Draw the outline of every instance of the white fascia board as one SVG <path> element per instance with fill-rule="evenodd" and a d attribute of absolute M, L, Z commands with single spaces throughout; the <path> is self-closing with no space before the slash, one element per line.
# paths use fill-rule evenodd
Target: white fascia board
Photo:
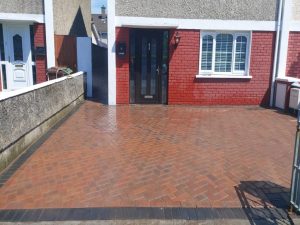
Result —
<path fill-rule="evenodd" d="M 46 33 L 46 38 L 47 58 L 47 67 L 49 68 L 55 66 L 55 50 L 54 31 L 54 25 L 53 6 L 53 0 L 44 0 L 45 19 Z"/>
<path fill-rule="evenodd" d="M 117 93 L 116 86 L 116 48 L 115 44 L 116 40 L 116 35 L 115 26 L 116 28 L 115 19 L 115 0 L 109 0 L 108 3 L 108 104 L 111 105 L 116 105 L 116 91 Z"/>
<path fill-rule="evenodd" d="M 213 20 L 191 19 L 153 18 L 149 17 L 130 17 L 116 16 L 116 27 L 125 27 L 148 28 L 165 28 L 188 29 L 211 30 L 228 30 L 233 31 L 237 30 L 240 31 L 276 31 L 276 21 L 260 21 L 238 20 Z"/>
<path fill-rule="evenodd" d="M 0 21 L 22 21 L 31 22 L 44 23 L 45 21 L 44 14 L 31 14 L 13 13 L 0 13 Z"/>
<path fill-rule="evenodd" d="M 300 30 L 300 21 L 292 21 L 290 25 L 290 31 L 292 31 L 299 32 Z"/>

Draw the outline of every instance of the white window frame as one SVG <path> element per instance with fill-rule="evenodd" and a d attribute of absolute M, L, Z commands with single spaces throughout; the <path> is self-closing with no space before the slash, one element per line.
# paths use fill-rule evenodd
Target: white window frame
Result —
<path fill-rule="evenodd" d="M 198 78 L 251 78 L 250 73 L 249 75 L 250 67 L 250 63 L 252 36 L 252 32 L 227 31 L 202 31 L 200 37 L 200 44 L 199 65 L 199 75 L 195 76 Z M 215 72 L 215 66 L 216 44 L 216 38 L 218 34 L 229 34 L 233 35 L 233 50 L 232 59 L 231 72 Z M 246 56 L 246 60 L 245 71 L 239 71 L 235 70 L 235 66 L 236 46 L 236 40 L 238 36 L 245 36 L 247 39 Z M 207 36 L 205 35 L 209 35 L 213 37 L 213 44 L 212 65 L 212 70 L 203 70 L 201 69 L 202 63 L 202 42 L 204 36 Z"/>

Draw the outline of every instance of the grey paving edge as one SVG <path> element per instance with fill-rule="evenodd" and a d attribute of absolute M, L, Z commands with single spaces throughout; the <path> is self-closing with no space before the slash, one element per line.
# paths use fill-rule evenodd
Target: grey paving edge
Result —
<path fill-rule="evenodd" d="M 241 208 L 173 208 L 129 207 L 123 207 L 121 208 L 83 208 L 43 209 L 6 210 L 0 210 L 0 222 L 27 222 L 56 221 L 100 221 L 119 220 L 123 221 L 128 220 L 182 220 L 187 221 L 232 220 L 259 221 L 292 221 L 285 209 L 269 208 L 271 209 L 265 208 L 257 209 L 249 208 L 245 209 Z"/>

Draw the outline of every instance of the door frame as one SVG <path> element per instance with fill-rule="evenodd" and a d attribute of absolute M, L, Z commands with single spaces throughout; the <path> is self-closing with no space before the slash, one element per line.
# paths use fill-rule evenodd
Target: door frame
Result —
<path fill-rule="evenodd" d="M 129 102 L 132 104 L 168 104 L 168 99 L 169 77 L 169 53 L 170 55 L 169 46 L 169 35 L 170 31 L 167 29 L 143 28 L 131 28 L 129 34 L 129 88 L 129 98 L 130 96 Z M 157 32 L 156 36 L 157 36 L 159 52 L 157 54 L 159 58 L 158 60 L 159 66 L 160 71 L 158 76 L 158 99 L 156 100 L 142 101 L 137 94 L 137 91 L 140 91 L 138 83 L 138 79 L 142 79 L 137 77 L 137 74 L 140 76 L 142 75 L 137 73 L 136 72 L 136 68 L 132 59 L 132 54 L 136 55 L 137 54 L 132 52 L 132 41 L 136 41 L 136 35 L 141 35 L 139 34 L 144 31 L 145 32 Z M 166 83 L 164 88 L 163 86 L 163 76 L 162 72 L 163 56 L 163 50 L 164 32 L 168 32 L 167 49 L 168 55 L 167 60 L 167 68 L 165 81 Z M 165 99 L 163 99 L 163 92 L 165 92 Z M 141 60 L 141 55 L 139 59 L 134 62 Z"/>
<path fill-rule="evenodd" d="M 28 51 L 28 57 L 26 65 L 28 82 L 27 83 L 27 87 L 33 85 L 33 77 L 32 64 L 33 66 L 32 57 L 31 41 L 30 34 L 30 27 L 31 23 L 21 22 L 16 23 L 14 22 L 4 22 L 2 23 L 3 29 L 4 47 L 5 51 L 5 59 L 6 71 L 7 89 L 5 90 L 9 91 L 13 90 L 13 86 L 11 76 L 13 76 L 13 66 L 9 59 L 13 53 L 9 46 L 13 46 L 8 43 L 9 41 L 10 31 L 10 27 L 15 27 L 13 26 L 19 27 L 23 27 L 24 31 L 24 42 L 22 43 L 27 43 Z M 25 46 L 25 44 L 23 44 L 23 49 Z"/>

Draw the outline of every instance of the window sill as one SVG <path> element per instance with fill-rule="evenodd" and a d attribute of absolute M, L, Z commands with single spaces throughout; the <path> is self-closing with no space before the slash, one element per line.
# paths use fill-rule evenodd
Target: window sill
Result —
<path fill-rule="evenodd" d="M 207 75 L 199 74 L 201 75 L 196 75 L 196 78 L 203 79 L 252 79 L 252 76 L 246 75 L 248 76 L 244 75 Z"/>

